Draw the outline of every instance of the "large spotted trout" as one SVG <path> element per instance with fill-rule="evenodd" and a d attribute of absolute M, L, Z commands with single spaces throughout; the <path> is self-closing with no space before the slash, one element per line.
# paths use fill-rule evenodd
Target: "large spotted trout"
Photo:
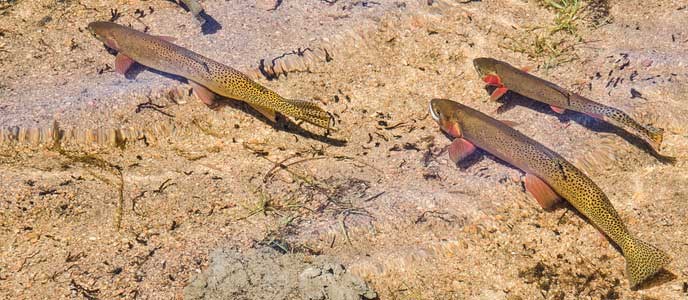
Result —
<path fill-rule="evenodd" d="M 200 55 L 192 51 L 169 42 L 170 38 L 150 35 L 124 26 L 109 22 L 93 22 L 88 25 L 88 29 L 101 41 L 108 47 L 118 51 L 115 61 L 115 71 L 123 74 L 136 62 L 153 69 L 180 76 L 186 78 L 192 86 L 196 95 L 207 105 L 213 105 L 215 98 L 215 94 L 229 98 L 246 102 L 273 122 L 276 120 L 275 112 L 306 121 L 320 127 L 330 129 L 330 115 L 315 104 L 307 101 L 286 99 L 257 83 L 242 73 L 230 67 Z"/>
<path fill-rule="evenodd" d="M 449 149 L 450 158 L 457 162 L 478 148 L 482 149 L 524 171 L 526 188 L 544 208 L 548 209 L 559 199 L 564 198 L 620 247 L 626 260 L 626 274 L 633 288 L 660 270 L 671 260 L 665 253 L 649 244 L 638 239 L 629 232 L 604 192 L 586 175 L 558 154 L 500 121 L 490 117 L 478 111 L 453 101 L 442 99 L 433 99 L 430 104 L 430 113 L 443 131 L 455 138 Z"/>
<path fill-rule="evenodd" d="M 653 147 L 656 151 L 660 151 L 661 144 L 663 139 L 663 129 L 653 127 L 649 125 L 642 125 L 623 111 L 591 100 L 566 90 L 553 83 L 528 73 L 524 69 L 519 69 L 505 62 L 490 58 L 478 58 L 473 61 L 476 70 L 483 81 L 498 88 L 491 95 L 491 100 L 497 100 L 509 90 L 534 100 L 548 104 L 556 112 L 562 114 L 566 109 L 586 114 L 594 118 L 602 120 L 636 135 Z"/>

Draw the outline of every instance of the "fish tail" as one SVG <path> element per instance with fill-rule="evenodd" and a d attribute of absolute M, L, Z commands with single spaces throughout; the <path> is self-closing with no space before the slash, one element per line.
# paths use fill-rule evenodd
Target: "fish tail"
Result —
<path fill-rule="evenodd" d="M 317 126 L 330 130 L 337 131 L 330 126 L 333 119 L 331 115 L 316 104 L 314 103 L 302 100 L 284 99 L 284 101 L 294 108 L 285 113 L 302 120 Z"/>
<path fill-rule="evenodd" d="M 663 139 L 664 130 L 660 128 L 653 127 L 653 126 L 648 125 L 646 126 L 647 132 L 648 138 L 649 138 L 651 142 L 653 147 L 658 150 L 660 149 Z"/>
<path fill-rule="evenodd" d="M 639 136 L 653 147 L 656 151 L 660 151 L 661 143 L 662 145 L 664 131 L 663 129 L 654 127 L 649 125 L 642 125 L 626 113 L 618 109 L 609 107 L 604 107 L 602 115 L 604 116 L 603 120 L 628 130 L 632 130 L 632 133 L 638 134 Z"/>
<path fill-rule="evenodd" d="M 634 239 L 630 245 L 624 251 L 624 255 L 626 259 L 626 273 L 632 289 L 633 288 L 661 270 L 666 265 L 671 261 L 671 258 L 661 250 L 639 239 Z"/>

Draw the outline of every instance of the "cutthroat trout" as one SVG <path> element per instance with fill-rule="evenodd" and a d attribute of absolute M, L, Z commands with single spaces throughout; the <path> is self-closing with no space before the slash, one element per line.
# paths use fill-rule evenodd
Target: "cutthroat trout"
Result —
<path fill-rule="evenodd" d="M 530 74 L 505 62 L 490 58 L 478 58 L 473 61 L 475 69 L 483 81 L 498 88 L 491 95 L 491 100 L 497 100 L 509 90 L 537 101 L 549 104 L 554 111 L 561 114 L 567 109 L 586 114 L 594 118 L 602 120 L 638 136 L 659 152 L 663 138 L 663 129 L 653 127 L 648 125 L 644 126 L 640 124 L 624 112 L 618 109 L 601 104 L 566 90 L 550 82 Z"/>
<path fill-rule="evenodd" d="M 522 170 L 526 173 L 525 184 L 526 188 L 544 208 L 550 208 L 557 198 L 564 198 L 620 247 L 626 260 L 626 273 L 631 286 L 634 287 L 662 269 L 671 260 L 665 253 L 649 244 L 634 237 L 627 229 L 603 191 L 582 172 L 558 154 L 507 125 L 480 112 L 453 101 L 441 99 L 433 99 L 430 103 L 430 114 L 443 131 L 456 138 L 452 143 L 449 150 L 452 160 L 457 161 L 465 157 L 478 147 Z"/>
<path fill-rule="evenodd" d="M 268 118 L 274 122 L 276 112 L 302 120 L 323 128 L 330 129 L 330 115 L 315 104 L 306 101 L 286 99 L 250 79 L 249 77 L 230 67 L 200 55 L 192 51 L 169 42 L 170 38 L 154 36 L 120 25 L 108 22 L 93 22 L 88 25 L 88 29 L 101 41 L 108 47 L 118 51 L 115 61 L 115 71 L 123 74 L 136 62 L 153 69 L 180 76 L 188 79 L 196 95 L 207 105 L 213 105 L 216 94 L 229 98 L 244 101 Z"/>

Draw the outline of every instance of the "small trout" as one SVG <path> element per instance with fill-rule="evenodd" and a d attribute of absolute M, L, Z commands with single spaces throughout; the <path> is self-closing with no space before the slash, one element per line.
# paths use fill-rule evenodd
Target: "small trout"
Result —
<path fill-rule="evenodd" d="M 559 197 L 565 199 L 620 247 L 626 260 L 626 273 L 632 288 L 656 273 L 671 261 L 665 253 L 649 244 L 634 237 L 627 229 L 611 203 L 601 189 L 582 172 L 558 154 L 509 126 L 478 111 L 453 101 L 442 99 L 433 99 L 430 103 L 430 113 L 443 131 L 456 138 L 450 147 L 450 155 L 455 162 L 465 157 L 478 147 L 522 170 L 526 173 L 525 184 L 527 189 L 544 208 L 549 208 L 555 199 Z"/>
<path fill-rule="evenodd" d="M 644 126 L 640 124 L 624 112 L 618 109 L 601 104 L 566 90 L 550 82 L 530 74 L 505 62 L 490 58 L 478 58 L 473 61 L 476 70 L 483 81 L 490 85 L 498 87 L 491 96 L 492 100 L 496 100 L 509 90 L 534 100 L 549 104 L 554 111 L 561 114 L 567 109 L 586 114 L 594 118 L 602 120 L 638 136 L 652 146 L 656 151 L 660 150 L 663 137 L 663 129 L 653 127 L 648 125 Z"/>
<path fill-rule="evenodd" d="M 330 129 L 330 115 L 316 104 L 305 101 L 287 99 L 255 82 L 242 73 L 230 67 L 200 55 L 192 51 L 169 42 L 172 38 L 153 36 L 118 24 L 107 22 L 93 22 L 88 25 L 88 29 L 101 41 L 108 47 L 118 51 L 115 61 L 115 71 L 123 74 L 136 62 L 153 69 L 180 76 L 188 79 L 198 97 L 207 105 L 213 105 L 216 94 L 229 98 L 244 101 L 274 122 L 276 112 L 302 120 L 323 128 Z"/>

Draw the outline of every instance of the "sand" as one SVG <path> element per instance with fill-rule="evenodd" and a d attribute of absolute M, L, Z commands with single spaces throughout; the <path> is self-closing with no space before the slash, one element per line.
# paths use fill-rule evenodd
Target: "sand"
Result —
<path fill-rule="evenodd" d="M 556 33 L 558 56 L 538 53 L 535 41 L 547 46 L 547 29 L 555 23 L 556 12 L 535 1 L 282 1 L 273 9 L 270 1 L 201 1 L 206 11 L 223 27 L 213 34 L 202 34 L 198 20 L 170 1 L 20 1 L 0 2 L 0 127 L 24 132 L 20 141 L 5 135 L 0 144 L 0 298 L 170 299 L 227 297 L 241 299 L 351 299 L 377 296 L 381 299 L 677 299 L 688 297 L 687 187 L 688 113 L 684 100 L 688 92 L 685 49 L 688 44 L 688 7 L 682 1 L 599 1 L 580 18 L 576 34 Z M 518 124 L 518 128 L 579 166 L 603 189 L 634 235 L 670 253 L 673 259 L 667 270 L 637 290 L 629 289 L 621 253 L 569 205 L 547 213 L 523 190 L 520 171 L 484 152 L 456 167 L 443 150 L 450 142 L 426 113 L 429 99 L 447 97 Z M 112 72 L 113 56 L 84 29 L 89 21 L 110 19 L 115 10 L 122 15 L 115 21 L 150 33 L 176 37 L 176 43 L 244 71 L 285 97 L 316 101 L 335 115 L 339 131 L 326 136 L 321 129 L 282 118 L 274 125 L 246 105 L 230 101 L 217 110 L 208 109 L 190 93 L 190 86 L 179 79 L 142 68 L 130 79 Z M 499 115 L 492 113 L 502 104 L 491 101 L 470 60 L 483 56 L 495 57 L 518 66 L 534 66 L 533 73 L 603 103 L 622 109 L 643 122 L 667 129 L 661 154 L 678 158 L 677 164 L 665 164 L 637 138 L 576 113 L 555 114 L 548 107 L 509 93 Z M 67 135 L 60 150 L 51 145 L 54 124 Z M 108 134 L 126 132 L 126 141 L 114 142 Z M 269 72 L 287 73 L 265 79 L 266 65 Z"/>

